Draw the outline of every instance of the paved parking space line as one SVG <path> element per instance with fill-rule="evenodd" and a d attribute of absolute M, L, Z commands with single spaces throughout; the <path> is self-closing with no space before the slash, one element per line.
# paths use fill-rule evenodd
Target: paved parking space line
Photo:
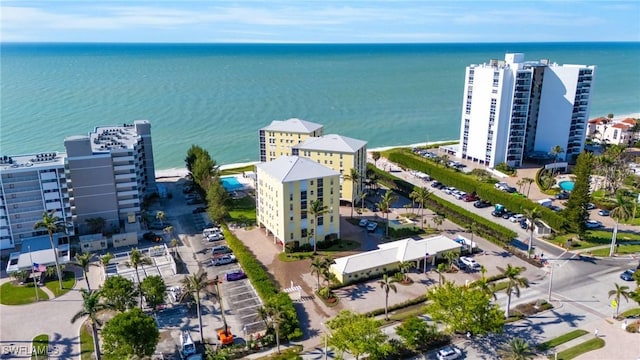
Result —
<path fill-rule="evenodd" d="M 245 324 L 247 326 L 251 326 L 255 324 L 264 324 L 264 322 L 262 321 L 258 321 L 254 322 Z"/>
<path fill-rule="evenodd" d="M 245 283 L 245 284 L 231 288 L 229 288 L 225 289 L 225 291 L 238 289 L 241 288 L 246 287 L 250 287 L 250 284 L 249 283 Z"/>
<path fill-rule="evenodd" d="M 236 312 L 239 312 L 245 309 L 255 308 L 258 307 L 262 306 L 262 304 L 257 304 L 259 305 L 255 305 L 242 308 L 236 310 Z"/>
<path fill-rule="evenodd" d="M 257 301 L 257 299 L 253 298 L 249 298 L 247 299 L 239 300 L 235 300 L 233 303 L 235 304 L 243 302 L 252 300 Z"/>
<path fill-rule="evenodd" d="M 239 296 L 247 294 L 253 293 L 253 291 L 244 291 L 246 292 L 237 293 L 229 295 L 229 296 L 236 297 L 234 296 Z"/>

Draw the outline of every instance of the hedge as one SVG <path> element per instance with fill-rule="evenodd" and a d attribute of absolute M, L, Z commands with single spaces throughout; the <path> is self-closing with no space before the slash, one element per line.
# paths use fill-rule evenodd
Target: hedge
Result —
<path fill-rule="evenodd" d="M 265 304 L 272 304 L 282 309 L 286 320 L 280 326 L 280 337 L 291 340 L 299 339 L 303 336 L 295 308 L 291 299 L 287 294 L 279 291 L 263 265 L 259 262 L 251 251 L 223 224 L 223 230 L 227 245 L 231 248 L 237 260 L 258 294 Z"/>
<path fill-rule="evenodd" d="M 455 223 L 462 226 L 467 226 L 475 221 L 476 225 L 476 234 L 501 246 L 508 245 L 511 240 L 518 236 L 515 232 L 463 208 L 445 200 L 435 196 L 430 196 L 425 204 L 426 207 L 439 214 L 443 215 Z M 381 182 L 393 190 L 398 192 L 407 197 L 414 190 L 415 185 L 381 170 L 373 168 L 371 168 L 376 174 Z"/>
<path fill-rule="evenodd" d="M 549 209 L 544 207 L 526 198 L 519 197 L 512 194 L 495 189 L 493 185 L 479 182 L 473 177 L 452 169 L 442 167 L 431 161 L 414 154 L 408 149 L 393 149 L 386 152 L 388 159 L 404 168 L 408 168 L 421 171 L 428 174 L 438 181 L 449 186 L 453 186 L 460 190 L 470 193 L 474 192 L 481 198 L 495 204 L 498 203 L 515 212 L 521 212 L 527 209 L 537 208 L 542 220 L 552 228 L 558 230 L 566 229 L 567 223 L 565 218 Z"/>
<path fill-rule="evenodd" d="M 425 303 L 428 299 L 426 294 L 417 297 L 388 307 L 388 311 L 390 312 L 411 306 L 420 304 Z M 381 308 L 365 313 L 365 317 L 373 317 L 384 314 L 386 309 Z"/>

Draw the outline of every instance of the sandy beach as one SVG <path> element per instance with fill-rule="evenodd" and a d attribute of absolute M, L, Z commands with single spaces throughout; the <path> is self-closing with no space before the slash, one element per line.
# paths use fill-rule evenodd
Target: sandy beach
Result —
<path fill-rule="evenodd" d="M 367 149 L 367 152 L 380 151 L 390 150 L 389 149 L 402 147 L 409 148 L 431 145 L 435 145 L 455 141 L 458 139 L 453 139 L 451 140 L 446 140 L 430 142 L 426 142 L 406 145 L 399 145 L 373 148 Z M 188 174 L 188 170 L 185 168 L 172 168 L 168 169 L 156 170 L 156 178 L 163 178 L 184 177 Z M 219 165 L 221 170 L 231 169 L 241 167 L 252 165 L 259 163 L 257 160 L 252 162 L 235 163 Z M 620 121 L 629 118 L 640 119 L 640 112 L 620 115 L 614 115 L 613 121 Z M 609 114 L 602 114 L 604 115 L 591 116 L 591 119 L 597 118 L 603 116 L 605 117 Z"/>

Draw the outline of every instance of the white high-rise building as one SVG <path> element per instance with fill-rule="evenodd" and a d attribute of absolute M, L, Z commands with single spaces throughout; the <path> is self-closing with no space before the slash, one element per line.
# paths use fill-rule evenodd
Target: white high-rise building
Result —
<path fill-rule="evenodd" d="M 507 53 L 504 61 L 492 60 L 488 63 L 467 66 L 461 119 L 460 142 L 456 155 L 461 158 L 470 160 L 491 167 L 503 162 L 518 168 L 528 158 L 544 158 L 557 144 L 565 150 L 558 158 L 572 162 L 583 149 L 586 135 L 593 79 L 597 67 L 582 65 L 558 65 L 547 60 L 524 61 L 524 53 Z"/>

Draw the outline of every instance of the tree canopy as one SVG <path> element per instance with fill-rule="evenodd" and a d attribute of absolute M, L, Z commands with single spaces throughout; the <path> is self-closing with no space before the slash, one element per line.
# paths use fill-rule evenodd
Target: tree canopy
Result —
<path fill-rule="evenodd" d="M 388 344 L 386 344 L 387 337 L 379 328 L 380 322 L 372 318 L 346 310 L 343 310 L 333 319 L 327 322 L 327 326 L 332 330 L 329 340 L 329 344 L 341 353 L 348 352 L 357 359 L 364 354 L 378 355 L 387 351 Z"/>
<path fill-rule="evenodd" d="M 111 359 L 125 359 L 134 356 L 141 358 L 151 356 L 154 352 L 159 340 L 159 333 L 155 321 L 152 317 L 145 314 L 138 308 L 133 308 L 126 312 L 118 314 L 106 323 L 102 331 L 104 353 L 106 358 Z"/>
<path fill-rule="evenodd" d="M 445 282 L 444 285 L 433 288 L 426 294 L 430 302 L 427 308 L 427 313 L 429 313 L 434 321 L 441 322 L 446 325 L 449 332 L 458 332 L 462 333 L 471 332 L 474 334 L 485 334 L 489 332 L 499 332 L 503 331 L 504 321 L 503 313 L 496 304 L 491 303 L 491 297 L 480 289 L 470 287 L 458 286 L 451 282 Z"/>
<path fill-rule="evenodd" d="M 164 303 L 165 296 L 167 287 L 162 277 L 157 275 L 152 275 L 147 277 L 142 281 L 140 286 L 140 290 L 145 300 L 147 305 L 153 309 L 160 305 Z"/>
<path fill-rule="evenodd" d="M 569 223 L 573 231 L 577 233 L 582 240 L 586 233 L 586 222 L 589 218 L 589 214 L 587 206 L 591 199 L 590 192 L 590 178 L 593 168 L 594 158 L 592 153 L 581 153 L 578 157 L 576 166 L 574 170 L 575 180 L 574 187 L 566 204 L 566 208 L 565 212 Z"/>
<path fill-rule="evenodd" d="M 132 307 L 135 306 L 136 302 L 137 291 L 134 282 L 121 276 L 109 276 L 102 286 L 101 293 L 105 300 L 109 304 L 115 309 L 121 312 L 123 312 Z"/>

